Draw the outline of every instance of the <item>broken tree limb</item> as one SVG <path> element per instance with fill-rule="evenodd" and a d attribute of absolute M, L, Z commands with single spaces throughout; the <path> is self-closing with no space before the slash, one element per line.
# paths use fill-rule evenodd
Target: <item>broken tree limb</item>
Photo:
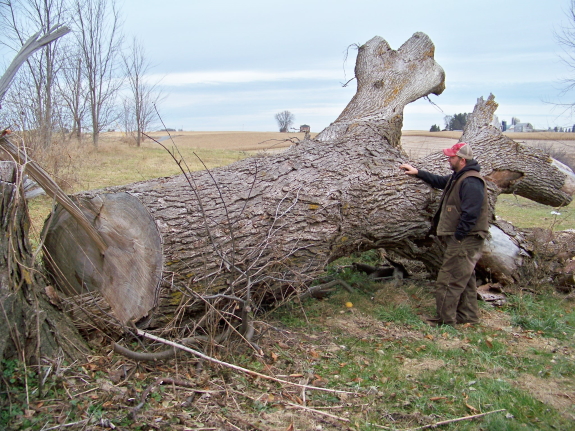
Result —
<path fill-rule="evenodd" d="M 500 409 L 478 414 L 471 415 L 463 417 L 436 422 L 435 423 L 422 426 L 405 430 L 406 431 L 413 431 L 427 429 L 436 428 L 440 426 L 458 422 L 471 420 L 480 418 L 489 415 L 506 411 L 506 409 Z"/>
<path fill-rule="evenodd" d="M 107 248 L 106 244 L 99 233 L 81 210 L 76 205 L 64 192 L 50 176 L 38 163 L 28 158 L 27 154 L 4 137 L 0 137 L 0 150 L 4 151 L 7 155 L 17 163 L 26 167 L 26 173 L 30 175 L 47 194 L 58 202 L 77 222 L 80 227 L 84 229 L 96 246 L 100 254 L 104 254 Z"/>
<path fill-rule="evenodd" d="M 65 35 L 71 31 L 68 27 L 58 24 L 49 29 L 47 33 L 43 34 L 39 32 L 31 36 L 24 44 L 4 73 L 0 78 L 0 105 L 11 84 L 14 77 L 21 66 L 32 55 L 37 51 L 55 40 Z"/>
<path fill-rule="evenodd" d="M 280 379 L 270 376 L 232 364 L 211 357 L 188 347 L 174 342 L 145 332 L 139 329 L 136 329 L 136 334 L 154 341 L 159 342 L 190 353 L 198 357 L 216 364 L 221 365 L 234 370 L 257 377 L 287 385 L 303 388 L 307 390 L 313 390 L 333 393 L 350 394 L 354 394 L 354 392 L 345 391 L 333 389 L 317 387 L 308 385 L 304 385 Z"/>
<path fill-rule="evenodd" d="M 492 125 L 494 113 L 498 106 L 492 94 L 487 99 L 479 98 L 460 140 L 469 143 L 473 149 L 474 157 L 481 166 L 481 172 L 488 181 L 488 188 L 490 195 L 490 205 L 494 207 L 498 194 L 516 194 L 540 203 L 556 207 L 564 206 L 570 204 L 575 190 L 575 175 L 570 168 L 538 149 L 518 143 L 507 137 L 497 128 Z M 520 281 L 524 274 L 524 265 L 533 259 L 531 240 L 527 239 L 528 234 L 503 221 L 493 221 L 490 230 L 490 237 L 485 243 L 482 259 L 478 263 L 478 268 L 487 278 L 507 284 Z M 419 247 L 415 244 L 393 249 L 405 257 L 425 262 L 429 268 L 437 268 L 441 251 L 428 243 L 428 247 Z M 441 152 L 437 152 L 415 162 L 415 166 L 438 174 L 447 175 L 450 171 Z M 434 191 L 438 196 L 441 191 Z"/>
<path fill-rule="evenodd" d="M 87 348 L 68 317 L 49 302 L 47 297 L 43 292 L 46 284 L 35 264 L 28 237 L 29 218 L 21 184 L 23 176 L 22 168 L 13 162 L 0 161 L 0 360 L 17 359 L 36 365 L 40 363 L 41 358 L 62 355 L 68 359 L 76 360 L 89 352 Z"/>

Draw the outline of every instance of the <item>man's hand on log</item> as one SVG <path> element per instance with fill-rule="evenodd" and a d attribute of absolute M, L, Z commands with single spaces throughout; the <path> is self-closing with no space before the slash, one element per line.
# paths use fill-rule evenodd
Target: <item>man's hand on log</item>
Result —
<path fill-rule="evenodd" d="M 417 175 L 418 173 L 418 169 L 408 164 L 402 164 L 398 167 L 403 170 L 405 174 L 412 175 Z"/>

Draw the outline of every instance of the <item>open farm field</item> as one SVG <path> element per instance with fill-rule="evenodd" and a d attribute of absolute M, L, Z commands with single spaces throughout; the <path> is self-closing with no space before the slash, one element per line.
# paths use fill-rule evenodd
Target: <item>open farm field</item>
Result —
<path fill-rule="evenodd" d="M 440 150 L 456 143 L 461 136 L 461 132 L 455 131 L 437 132 L 415 131 L 403 131 L 402 138 L 402 145 L 405 150 L 412 159 L 423 157 L 431 152 Z M 507 136 L 517 142 L 532 146 L 568 153 L 575 162 L 575 133 L 534 132 L 532 133 L 503 133 Z"/>
<path fill-rule="evenodd" d="M 303 140 L 305 133 L 255 132 L 232 131 L 228 132 L 206 132 L 179 131 L 175 132 L 152 132 L 148 135 L 163 142 L 170 142 L 169 136 L 176 145 L 188 148 L 199 148 L 217 150 L 250 151 L 250 152 L 279 150 L 287 148 L 299 140 Z M 107 139 L 120 139 L 122 135 L 118 132 L 106 133 L 105 135 Z M 149 145 L 157 145 L 148 141 L 144 144 Z M 313 138 L 318 133 L 310 133 Z"/>

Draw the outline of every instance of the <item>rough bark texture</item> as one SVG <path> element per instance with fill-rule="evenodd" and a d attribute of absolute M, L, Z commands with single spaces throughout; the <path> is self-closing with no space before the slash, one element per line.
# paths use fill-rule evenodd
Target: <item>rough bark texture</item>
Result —
<path fill-rule="evenodd" d="M 375 248 L 384 248 L 423 261 L 432 269 L 439 264 L 440 248 L 427 235 L 433 213 L 437 207 L 439 193 L 418 180 L 404 175 L 397 167 L 409 159 L 400 146 L 403 109 L 406 103 L 431 93 L 440 93 L 444 87 L 444 72 L 433 60 L 433 45 L 426 35 L 418 32 L 397 51 L 391 50 L 385 41 L 376 37 L 360 48 L 356 68 L 358 92 L 340 117 L 314 140 L 307 140 L 281 154 L 247 159 L 221 169 L 147 181 L 100 191 L 86 192 L 75 197 L 101 231 L 111 222 L 92 210 L 107 192 L 130 197 L 130 206 L 141 205 L 154 221 L 162 241 L 164 263 L 160 296 L 156 307 L 139 315 L 133 314 L 129 320 L 146 319 L 146 325 L 178 327 L 186 325 L 185 313 L 203 303 L 195 294 L 225 294 L 235 305 L 279 301 L 286 292 L 302 290 L 323 271 L 326 264 L 342 256 Z M 476 118 L 463 137 L 471 143 L 488 172 L 512 171 L 511 179 L 490 184 L 492 205 L 499 192 L 519 191 L 538 201 L 567 203 L 573 174 L 564 170 L 543 153 L 528 149 L 511 141 L 502 142 L 494 131 L 484 132 L 496 105 L 491 98 L 479 104 Z M 61 217 L 55 216 L 47 223 L 49 245 L 51 235 L 66 235 L 72 230 Z M 445 160 L 436 155 L 423 161 L 429 171 L 445 171 Z M 122 272 L 111 275 L 116 285 L 129 285 L 140 281 Z M 86 260 L 81 258 L 73 264 L 80 275 Z M 84 250 L 96 247 L 87 239 L 81 245 Z M 500 148 L 503 144 L 514 156 L 512 161 Z M 95 283 L 94 287 L 101 292 L 109 288 Z M 103 263 L 93 271 L 105 273 Z M 151 288 L 146 295 L 155 296 L 158 292 Z M 53 268 L 59 268 L 61 261 L 53 260 Z M 88 282 L 80 277 L 79 284 Z"/>
<path fill-rule="evenodd" d="M 62 356 L 69 360 L 75 360 L 87 354 L 88 350 L 83 341 L 66 315 L 49 302 L 48 297 L 43 291 L 46 286 L 34 267 L 34 262 L 27 236 L 29 223 L 26 205 L 20 185 L 21 173 L 13 162 L 0 162 L 0 359 L 20 359 L 29 364 L 40 364 L 40 357 L 53 357 Z"/>

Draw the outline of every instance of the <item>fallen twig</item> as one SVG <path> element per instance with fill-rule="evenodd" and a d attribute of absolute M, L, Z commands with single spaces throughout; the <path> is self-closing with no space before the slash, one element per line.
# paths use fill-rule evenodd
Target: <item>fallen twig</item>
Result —
<path fill-rule="evenodd" d="M 440 426 L 452 423 L 479 418 L 488 415 L 501 412 L 506 411 L 506 409 L 501 409 L 479 414 L 462 417 L 443 421 L 438 422 L 431 424 L 425 425 L 420 427 L 412 428 L 403 431 L 412 431 L 425 429 L 436 428 Z"/>
<path fill-rule="evenodd" d="M 148 396 L 153 389 L 160 385 L 165 384 L 170 384 L 187 388 L 191 388 L 193 389 L 197 387 L 197 384 L 187 381 L 178 379 L 168 378 L 162 378 L 160 377 L 143 392 L 140 403 L 132 409 L 129 415 L 134 420 L 138 411 L 143 407 Z"/>
<path fill-rule="evenodd" d="M 351 423 L 351 420 L 349 419 L 338 416 L 325 412 L 319 410 L 313 409 L 309 407 L 292 403 L 283 400 L 283 403 L 293 408 L 296 408 L 312 412 L 321 415 L 335 419 L 339 421 L 347 423 Z M 377 428 L 386 429 L 391 429 L 391 428 L 384 426 L 372 423 L 368 423 L 369 425 Z"/>
<path fill-rule="evenodd" d="M 355 394 L 355 392 L 344 391 L 340 390 L 309 386 L 291 382 L 263 374 L 232 364 L 213 358 L 183 345 L 145 332 L 137 328 L 136 327 L 137 334 L 146 338 L 169 345 L 178 349 L 186 351 L 211 362 L 251 375 L 265 379 L 288 385 L 304 388 L 308 390 L 315 390 L 333 393 L 350 394 Z"/>
<path fill-rule="evenodd" d="M 142 353 L 133 351 L 113 342 L 113 350 L 118 353 L 128 358 L 139 362 L 142 361 L 154 361 L 170 359 L 176 356 L 177 350 L 174 348 L 159 352 L 153 353 Z"/>
<path fill-rule="evenodd" d="M 69 427 L 76 425 L 88 423 L 89 419 L 84 419 L 79 421 L 65 424 L 62 424 L 48 428 L 43 429 L 43 431 L 48 431 L 62 428 Z"/>
<path fill-rule="evenodd" d="M 313 409 L 309 407 L 292 403 L 285 401 L 282 402 L 292 408 L 302 409 L 303 410 L 312 412 L 321 415 L 335 419 L 342 422 L 351 423 L 350 419 L 345 418 L 321 411 Z"/>
<path fill-rule="evenodd" d="M 314 286 L 311 287 L 306 291 L 299 295 L 300 301 L 309 297 L 315 297 L 333 291 L 333 287 L 337 285 L 341 285 L 347 292 L 353 293 L 354 289 L 346 282 L 340 279 L 336 279 L 329 282 Z"/>

